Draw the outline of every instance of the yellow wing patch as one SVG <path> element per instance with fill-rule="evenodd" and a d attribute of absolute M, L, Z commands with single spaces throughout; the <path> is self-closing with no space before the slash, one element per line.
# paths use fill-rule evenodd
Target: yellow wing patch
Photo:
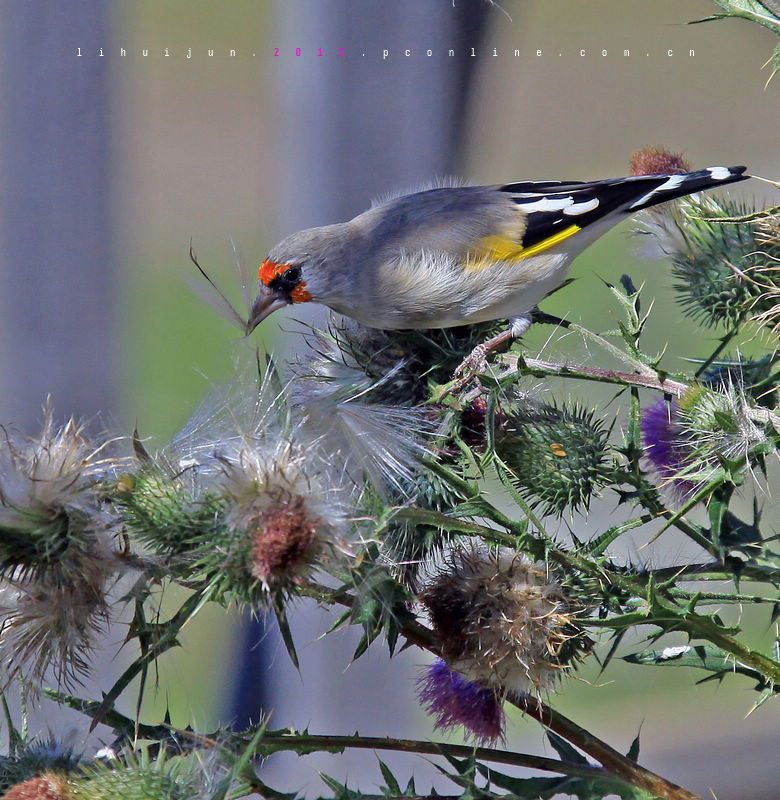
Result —
<path fill-rule="evenodd" d="M 506 262 L 513 263 L 528 257 L 536 255 L 558 244 L 581 230 L 581 226 L 571 225 L 566 228 L 529 247 L 524 247 L 516 241 L 500 236 L 488 236 L 479 240 L 479 248 L 476 253 L 476 257 L 465 266 L 469 271 L 477 271 L 489 267 L 497 262 Z"/>

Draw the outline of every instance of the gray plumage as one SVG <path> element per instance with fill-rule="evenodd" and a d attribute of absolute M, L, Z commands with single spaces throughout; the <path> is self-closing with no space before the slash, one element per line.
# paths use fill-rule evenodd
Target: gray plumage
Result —
<path fill-rule="evenodd" d="M 685 174 L 640 176 L 585 183 L 548 181 L 489 186 L 436 188 L 394 198 L 375 206 L 350 221 L 301 231 L 286 238 L 272 249 L 260 270 L 259 290 L 249 329 L 285 302 L 317 301 L 368 326 L 387 329 L 444 327 L 526 315 L 544 296 L 563 282 L 570 261 L 609 228 L 630 214 L 676 197 L 745 179 L 744 167 L 713 167 Z"/>

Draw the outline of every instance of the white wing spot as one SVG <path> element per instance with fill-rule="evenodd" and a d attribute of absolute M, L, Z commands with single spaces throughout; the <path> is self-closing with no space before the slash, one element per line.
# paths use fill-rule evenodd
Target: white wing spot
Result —
<path fill-rule="evenodd" d="M 629 208 L 632 209 L 642 205 L 647 202 L 657 194 L 663 192 L 670 191 L 680 186 L 687 179 L 687 175 L 673 175 L 668 177 L 665 182 L 646 194 L 638 200 L 633 203 Z"/>
<path fill-rule="evenodd" d="M 572 205 L 574 201 L 571 196 L 560 198 L 543 197 L 537 201 L 519 204 L 516 206 L 521 210 L 529 213 L 536 212 L 558 211 L 566 208 Z"/>
<path fill-rule="evenodd" d="M 708 167 L 707 170 L 710 174 L 713 180 L 723 180 L 727 179 L 731 177 L 732 173 L 730 169 L 725 167 Z"/>
<path fill-rule="evenodd" d="M 563 212 L 566 215 L 578 215 L 586 213 L 595 209 L 599 206 L 599 200 L 596 198 L 592 198 L 591 200 L 575 203 L 564 209 Z"/>

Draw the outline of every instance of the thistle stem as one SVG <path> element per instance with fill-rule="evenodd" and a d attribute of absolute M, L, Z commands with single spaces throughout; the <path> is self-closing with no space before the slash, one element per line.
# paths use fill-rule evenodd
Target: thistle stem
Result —
<path fill-rule="evenodd" d="M 506 370 L 499 374 L 498 381 L 515 373 L 538 375 L 561 375 L 599 382 L 613 383 L 652 389 L 676 396 L 681 397 L 689 387 L 684 383 L 660 377 L 656 374 L 640 374 L 580 365 L 572 365 L 511 354 L 503 357 L 503 362 L 508 365 Z"/>
<path fill-rule="evenodd" d="M 649 792 L 654 796 L 668 800 L 701 800 L 701 798 L 679 786 L 670 782 L 642 767 L 566 717 L 530 695 L 515 695 L 508 698 L 511 703 L 544 726 L 598 761 L 611 774 Z"/>
<path fill-rule="evenodd" d="M 589 779 L 614 778 L 610 772 L 600 767 L 527 754 L 503 751 L 499 749 L 388 737 L 373 737 L 299 733 L 286 730 L 264 732 L 258 739 L 257 752 L 298 751 L 301 755 L 312 752 L 342 751 L 347 748 L 390 751 L 464 758 L 476 757 L 481 760 Z M 139 724 L 137 728 L 141 736 L 151 739 L 170 738 L 179 752 L 183 742 L 189 740 L 196 747 L 224 747 L 243 752 L 250 739 L 256 738 L 256 730 L 251 730 L 226 736 L 222 733 L 210 736 L 176 728 L 168 724 L 158 725 Z M 112 708 L 102 711 L 101 704 L 49 689 L 44 692 L 53 700 L 93 718 L 100 716 L 103 722 L 122 735 L 131 737 L 136 728 L 136 722 Z M 618 778 L 620 783 L 632 785 L 631 781 Z"/>

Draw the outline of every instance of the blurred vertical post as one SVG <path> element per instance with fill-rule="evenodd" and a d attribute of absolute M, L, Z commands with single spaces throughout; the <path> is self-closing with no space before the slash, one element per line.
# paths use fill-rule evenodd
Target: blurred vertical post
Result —
<path fill-rule="evenodd" d="M 115 400 L 116 350 L 115 277 L 111 261 L 111 227 L 109 195 L 110 155 L 108 58 L 99 56 L 100 48 L 108 48 L 108 4 L 103 0 L 83 0 L 77 3 L 52 3 L 45 0 L 1 0 L 0 11 L 0 199 L 0 419 L 26 429 L 34 428 L 41 417 L 41 407 L 49 393 L 59 418 L 72 414 L 89 417 L 114 410 Z"/>
<path fill-rule="evenodd" d="M 394 189 L 411 188 L 455 171 L 467 110 L 467 101 L 477 59 L 469 56 L 472 47 L 479 47 L 485 29 L 496 9 L 480 0 L 459 0 L 455 4 L 436 0 L 372 0 L 368 2 L 291 0 L 277 6 L 282 10 L 274 40 L 287 49 L 277 71 L 268 75 L 275 94 L 274 117 L 281 120 L 275 199 L 279 213 L 275 233 L 279 238 L 297 229 L 344 220 L 366 209 L 373 198 Z M 302 652 L 303 691 L 292 670 L 284 671 L 285 656 L 275 654 L 271 676 L 266 673 L 274 644 L 264 636 L 261 622 L 247 630 L 248 646 L 238 676 L 233 715 L 238 728 L 258 718 L 260 709 L 275 708 L 275 721 L 328 726 L 333 731 L 346 721 L 345 710 L 363 709 L 361 732 L 399 720 L 412 703 L 383 704 L 376 696 L 378 686 L 389 698 L 397 685 L 400 696 L 412 696 L 414 684 L 393 665 L 358 662 L 350 668 L 348 681 L 341 675 L 357 642 L 355 636 L 325 638 Z M 333 622 L 305 606 L 293 615 L 293 631 L 301 648 L 315 639 Z M 306 319 L 322 325 L 325 314 L 315 311 Z M 296 48 L 310 57 L 290 59 Z M 356 725 L 354 714 L 347 724 Z"/>

